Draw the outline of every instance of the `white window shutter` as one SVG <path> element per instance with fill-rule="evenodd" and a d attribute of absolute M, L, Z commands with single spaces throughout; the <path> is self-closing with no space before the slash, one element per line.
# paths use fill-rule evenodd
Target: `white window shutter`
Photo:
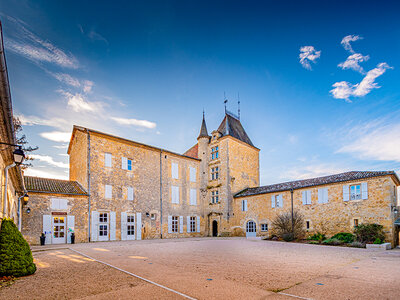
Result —
<path fill-rule="evenodd" d="M 127 198 L 129 200 L 134 200 L 134 189 L 132 187 L 128 187 L 127 190 L 127 195 L 128 193 Z"/>
<path fill-rule="evenodd" d="M 59 209 L 62 210 L 67 210 L 68 208 L 68 200 L 66 199 L 59 199 Z"/>
<path fill-rule="evenodd" d="M 344 185 L 343 188 L 343 201 L 349 201 L 349 185 Z"/>
<path fill-rule="evenodd" d="M 249 201 L 245 200 L 245 211 L 249 210 L 248 209 L 248 204 L 247 206 L 248 202 Z"/>
<path fill-rule="evenodd" d="M 318 203 L 324 203 L 323 200 L 323 189 L 318 189 Z"/>
<path fill-rule="evenodd" d="M 329 202 L 328 193 L 328 188 L 324 188 L 324 203 L 328 203 Z"/>
<path fill-rule="evenodd" d="M 175 179 L 179 179 L 179 168 L 177 163 L 173 163 L 171 164 L 172 178 Z"/>
<path fill-rule="evenodd" d="M 59 200 L 61 199 L 53 198 L 51 200 L 51 209 L 54 210 L 58 210 L 59 208 Z"/>
<path fill-rule="evenodd" d="M 283 197 L 281 193 L 279 196 L 278 194 L 279 202 L 280 207 L 283 207 Z"/>
<path fill-rule="evenodd" d="M 195 189 L 190 189 L 190 205 L 197 205 L 197 190 Z"/>
<path fill-rule="evenodd" d="M 363 200 L 368 199 L 368 183 L 366 182 L 362 182 L 361 185 L 362 198 Z"/>
<path fill-rule="evenodd" d="M 121 167 L 123 170 L 127 170 L 127 158 L 126 157 L 122 157 L 122 162 Z"/>
<path fill-rule="evenodd" d="M 190 233 L 191 232 L 190 223 L 190 216 L 187 216 L 187 232 Z"/>
<path fill-rule="evenodd" d="M 179 232 L 182 233 L 183 233 L 183 216 L 179 216 Z"/>
<path fill-rule="evenodd" d="M 171 189 L 171 202 L 175 204 L 179 204 L 179 195 L 180 191 L 178 186 L 172 186 Z"/>
<path fill-rule="evenodd" d="M 111 199 L 112 197 L 112 186 L 110 185 L 105 185 L 105 198 L 107 199 Z"/>
<path fill-rule="evenodd" d="M 273 195 L 271 195 L 271 207 L 274 208 L 275 208 L 275 196 Z"/>
<path fill-rule="evenodd" d="M 127 213 L 125 212 L 121 212 L 121 240 L 127 240 Z"/>
<path fill-rule="evenodd" d="M 192 182 L 196 182 L 196 174 L 197 176 L 196 172 L 196 168 L 192 167 L 188 168 L 190 169 L 190 181 Z"/>
<path fill-rule="evenodd" d="M 98 231 L 99 213 L 96 211 L 92 211 L 91 224 L 91 241 L 97 241 L 98 239 Z"/>
<path fill-rule="evenodd" d="M 307 204 L 311 204 L 311 190 L 308 190 L 307 193 Z"/>
<path fill-rule="evenodd" d="M 43 228 L 42 232 L 46 235 L 45 244 L 51 244 L 52 240 L 52 220 L 51 215 L 43 215 Z"/>
<path fill-rule="evenodd" d="M 110 213 L 110 240 L 112 241 L 116 240 L 116 213 L 117 212 L 113 211 L 111 212 Z"/>
<path fill-rule="evenodd" d="M 137 240 L 141 240 L 142 238 L 142 222 L 141 213 L 136 213 L 136 238 Z"/>
<path fill-rule="evenodd" d="M 168 218 L 168 233 L 172 233 L 172 216 L 169 215 Z"/>
<path fill-rule="evenodd" d="M 307 194 L 306 195 L 307 191 L 302 191 L 302 201 L 303 205 L 306 205 L 307 203 L 307 198 L 306 200 Z"/>
<path fill-rule="evenodd" d="M 105 167 L 112 167 L 112 155 L 109 153 L 105 153 Z"/>
<path fill-rule="evenodd" d="M 74 216 L 70 215 L 68 215 L 67 218 L 67 243 L 71 243 L 71 235 L 74 231 L 75 220 Z"/>
<path fill-rule="evenodd" d="M 197 221 L 196 228 L 197 232 L 200 232 L 200 218 L 201 217 L 197 216 Z"/>

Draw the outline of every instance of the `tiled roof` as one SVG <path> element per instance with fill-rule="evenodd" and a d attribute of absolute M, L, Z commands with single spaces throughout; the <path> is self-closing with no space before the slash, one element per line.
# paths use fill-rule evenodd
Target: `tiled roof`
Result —
<path fill-rule="evenodd" d="M 231 136 L 237 139 L 254 147 L 254 146 L 244 129 L 239 119 L 238 119 L 232 115 L 228 112 L 225 115 L 225 117 L 221 123 L 218 129 L 218 133 L 219 132 L 224 136 Z"/>
<path fill-rule="evenodd" d="M 183 155 L 191 157 L 198 159 L 198 144 L 195 145 L 185 152 Z"/>
<path fill-rule="evenodd" d="M 44 178 L 38 177 L 24 176 L 25 185 L 28 192 L 51 193 L 57 194 L 80 195 L 88 195 L 85 189 L 76 181 L 63 180 Z"/>
<path fill-rule="evenodd" d="M 206 125 L 204 114 L 204 113 L 203 111 L 203 116 L 201 128 L 198 138 L 205 137 L 209 137 Z"/>
<path fill-rule="evenodd" d="M 352 171 L 333 175 L 308 179 L 275 184 L 271 185 L 245 189 L 235 194 L 235 198 L 269 193 L 309 187 L 327 184 L 342 182 L 346 181 L 357 180 L 374 177 L 389 175 L 394 175 L 397 180 L 397 184 L 400 184 L 399 179 L 394 171 Z"/>

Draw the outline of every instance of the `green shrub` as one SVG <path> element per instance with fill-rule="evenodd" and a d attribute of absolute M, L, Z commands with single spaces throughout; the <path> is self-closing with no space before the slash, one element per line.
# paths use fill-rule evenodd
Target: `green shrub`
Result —
<path fill-rule="evenodd" d="M 312 240 L 316 241 L 321 242 L 326 239 L 326 238 L 325 234 L 319 233 L 319 232 L 317 233 L 312 235 L 308 237 L 308 240 Z"/>
<path fill-rule="evenodd" d="M 319 241 L 313 240 L 311 240 L 307 243 L 312 244 L 319 244 Z"/>
<path fill-rule="evenodd" d="M 294 239 L 294 234 L 292 233 L 285 233 L 282 235 L 282 239 L 287 242 L 293 241 Z"/>
<path fill-rule="evenodd" d="M 3 219 L 0 231 L 0 276 L 12 276 L 19 277 L 33 274 L 36 270 L 36 266 L 35 266 L 30 248 L 28 244 L 11 219 Z"/>
<path fill-rule="evenodd" d="M 354 230 L 354 234 L 356 235 L 356 240 L 362 243 L 374 243 L 376 239 L 378 239 L 379 238 L 384 243 L 385 237 L 383 233 L 383 226 L 378 224 L 370 224 L 366 223 L 365 225 L 364 223 L 357 226 L 356 226 Z"/>
<path fill-rule="evenodd" d="M 349 246 L 359 248 L 365 248 L 365 244 L 362 243 L 357 241 L 355 241 L 351 243 L 350 242 Z"/>
<path fill-rule="evenodd" d="M 333 236 L 332 239 L 337 239 L 343 241 L 345 243 L 352 243 L 354 240 L 354 235 L 350 233 L 341 232 Z"/>
<path fill-rule="evenodd" d="M 327 239 L 322 242 L 322 244 L 329 245 L 342 245 L 344 242 L 338 239 L 334 238 L 329 238 L 331 239 Z"/>
<path fill-rule="evenodd" d="M 382 242 L 380 238 L 376 238 L 373 244 L 382 244 Z"/>

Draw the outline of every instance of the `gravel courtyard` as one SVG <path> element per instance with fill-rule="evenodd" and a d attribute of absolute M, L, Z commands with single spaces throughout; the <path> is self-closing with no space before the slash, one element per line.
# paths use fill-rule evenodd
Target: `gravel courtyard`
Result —
<path fill-rule="evenodd" d="M 362 249 L 254 240 L 248 240 L 241 238 L 204 238 L 196 239 L 152 240 L 97 243 L 59 246 L 46 251 L 35 251 L 41 247 L 34 247 L 34 256 L 38 269 L 35 275 L 19 279 L 13 285 L 0 289 L 0 299 L 75 299 L 79 298 L 96 299 L 161 299 L 182 299 L 186 296 L 198 299 L 367 299 L 399 299 L 400 261 L 400 250 L 382 251 L 374 251 Z M 171 289 L 172 291 L 137 278 L 113 267 L 119 268 Z"/>

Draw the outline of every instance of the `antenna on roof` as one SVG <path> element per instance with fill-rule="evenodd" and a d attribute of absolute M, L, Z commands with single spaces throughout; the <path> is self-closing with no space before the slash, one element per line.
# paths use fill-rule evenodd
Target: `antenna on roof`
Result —
<path fill-rule="evenodd" d="M 224 99 L 225 113 L 225 115 L 227 111 L 226 106 L 226 105 L 228 101 L 226 98 L 225 94 L 225 90 L 224 93 Z"/>
<path fill-rule="evenodd" d="M 240 121 L 240 102 L 239 91 L 238 94 L 238 118 Z"/>

